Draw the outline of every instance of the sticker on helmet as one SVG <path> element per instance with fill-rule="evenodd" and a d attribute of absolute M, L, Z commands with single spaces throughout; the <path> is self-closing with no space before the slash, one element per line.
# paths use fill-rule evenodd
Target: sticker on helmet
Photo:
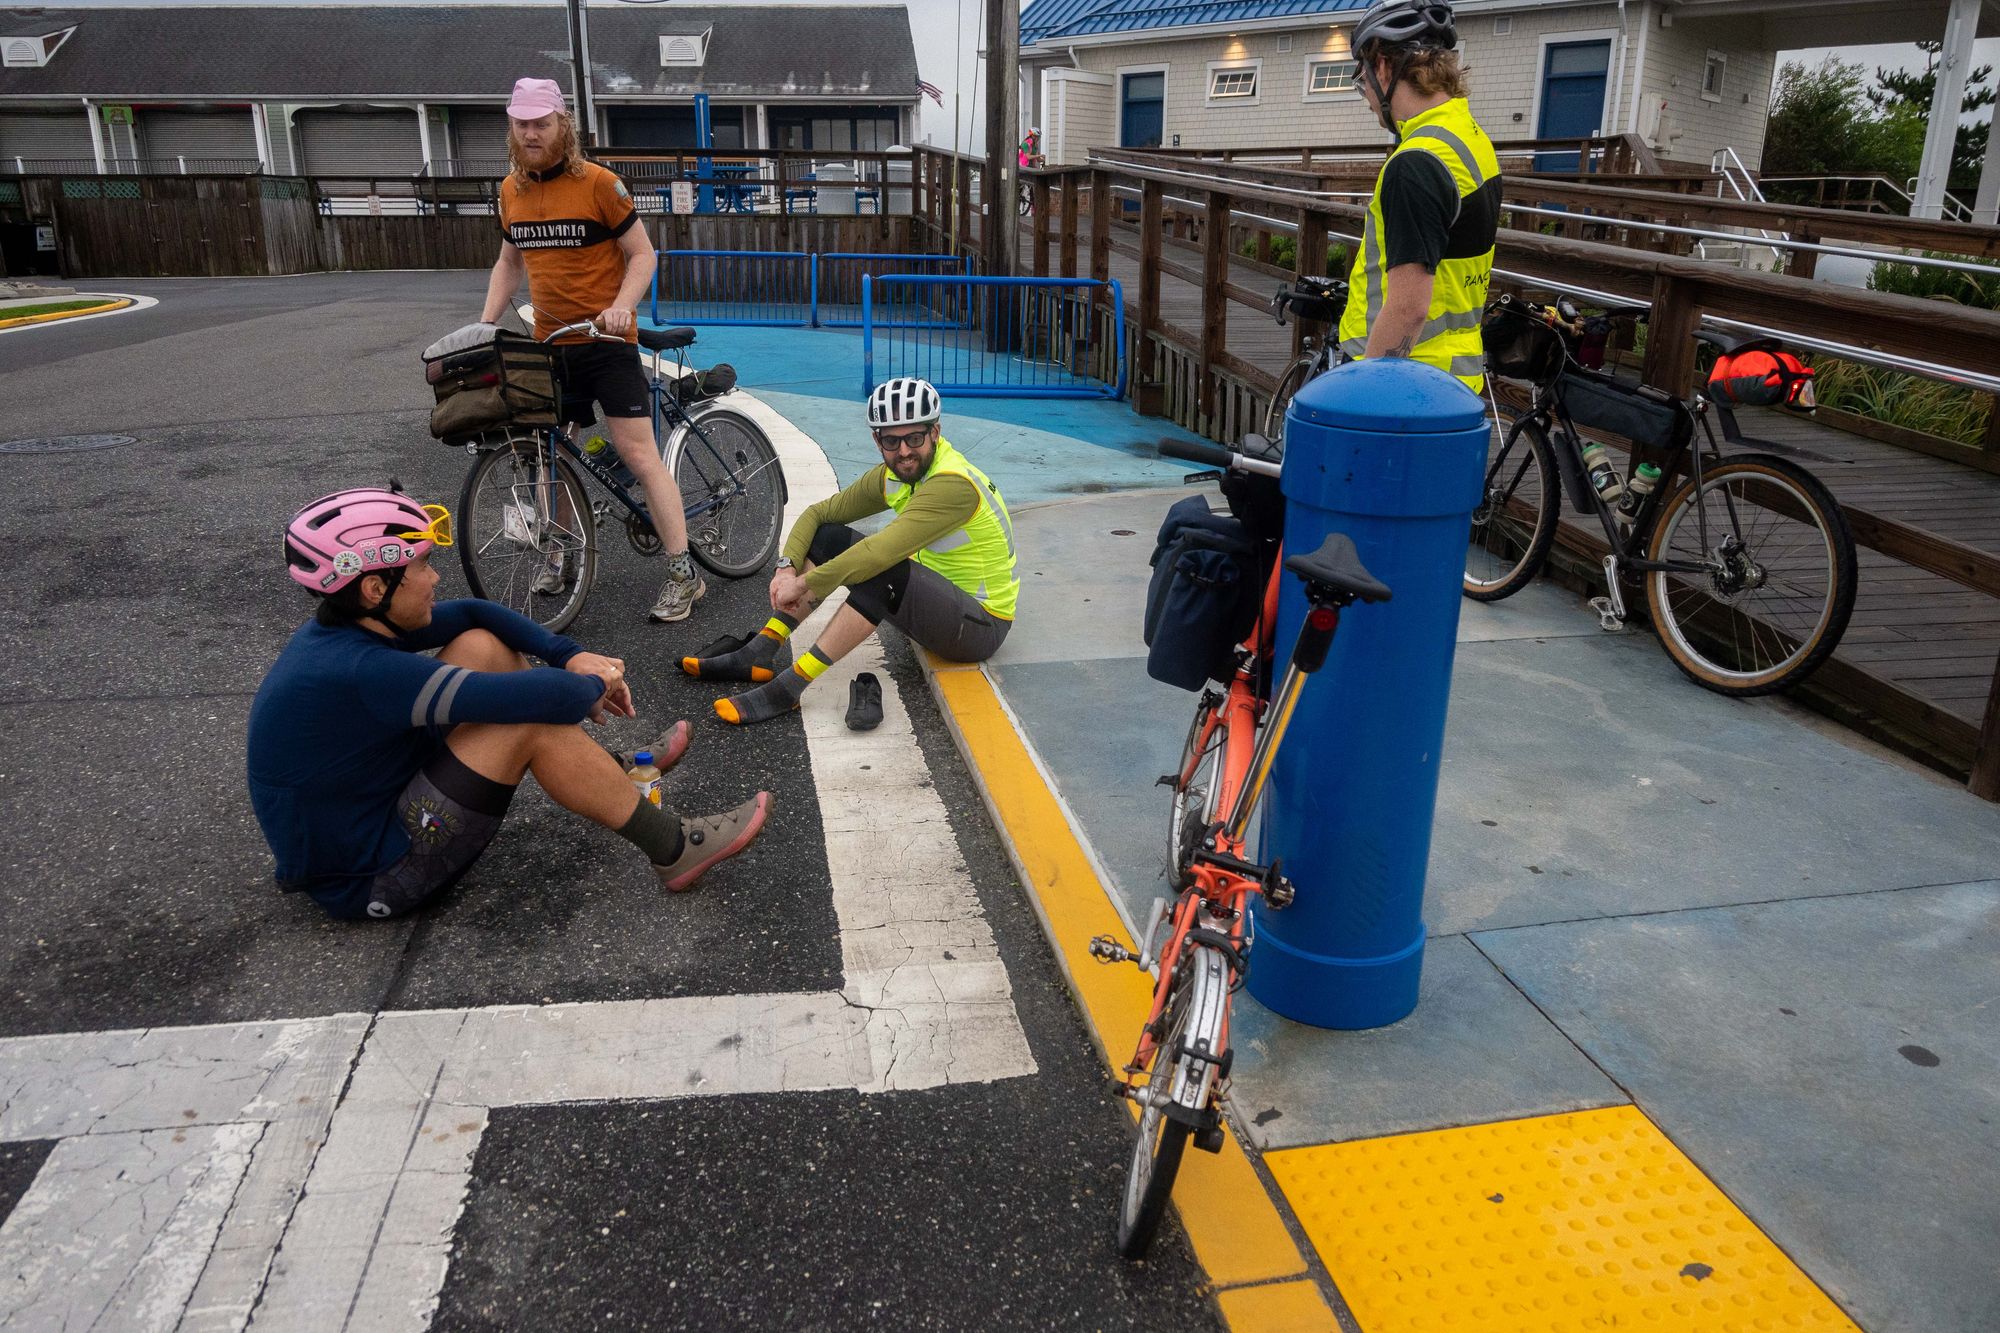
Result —
<path fill-rule="evenodd" d="M 403 557 L 403 547 L 393 544 L 387 544 L 382 547 L 380 552 L 382 561 L 385 565 L 394 565 Z"/>
<path fill-rule="evenodd" d="M 365 562 L 370 565 L 378 563 L 378 548 L 371 546 L 362 548 L 361 553 Z"/>
<path fill-rule="evenodd" d="M 336 573 L 328 573 L 319 580 L 320 586 L 324 589 L 329 589 L 338 581 L 339 575 Z"/>
<path fill-rule="evenodd" d="M 362 557 L 351 551 L 340 551 L 333 558 L 333 568 L 337 575 L 351 576 L 360 572 L 362 568 Z"/>

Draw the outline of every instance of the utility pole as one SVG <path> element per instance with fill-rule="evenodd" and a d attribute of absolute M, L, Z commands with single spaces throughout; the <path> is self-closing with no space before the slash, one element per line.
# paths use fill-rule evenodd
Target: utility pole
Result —
<path fill-rule="evenodd" d="M 987 147 L 981 194 L 983 208 L 982 247 L 987 277 L 1012 277 L 1018 269 L 1019 232 L 1015 203 L 1018 178 L 1016 150 L 1019 127 L 1018 64 L 1020 0 L 987 0 L 986 50 L 987 58 Z"/>
<path fill-rule="evenodd" d="M 567 13 L 572 65 L 577 131 L 581 147 L 586 151 L 595 149 L 594 112 L 590 95 L 588 40 L 582 0 L 567 0 Z"/>

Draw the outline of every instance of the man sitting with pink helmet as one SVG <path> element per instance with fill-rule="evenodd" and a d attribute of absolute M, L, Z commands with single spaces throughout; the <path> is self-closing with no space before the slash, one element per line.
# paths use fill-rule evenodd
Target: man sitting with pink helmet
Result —
<path fill-rule="evenodd" d="M 684 818 L 641 797 L 617 758 L 577 724 L 637 715 L 621 661 L 592 653 L 504 607 L 475 598 L 437 603 L 430 553 L 451 544 L 450 514 L 440 505 L 420 505 L 398 491 L 368 488 L 338 492 L 307 505 L 286 526 L 285 546 L 291 577 L 316 597 L 316 615 L 295 633 L 256 693 L 248 727 L 248 776 L 253 808 L 274 855 L 280 888 L 304 892 L 335 918 L 393 918 L 428 901 L 463 875 L 490 843 L 524 774 L 531 773 L 557 803 L 616 832 L 645 853 L 665 888 L 690 889 L 703 872 L 747 846 L 766 823 L 770 797 L 765 791 L 719 817 Z M 686 750 L 689 728 L 682 720 L 654 742 L 655 764 L 668 769 Z"/>

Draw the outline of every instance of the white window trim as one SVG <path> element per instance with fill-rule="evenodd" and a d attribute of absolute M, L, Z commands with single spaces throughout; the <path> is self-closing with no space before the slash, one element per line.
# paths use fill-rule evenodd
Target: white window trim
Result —
<path fill-rule="evenodd" d="M 1607 75 L 1604 105 L 1600 108 L 1599 131 L 1603 132 L 1611 111 L 1610 103 L 1612 66 L 1620 57 L 1617 28 L 1604 28 L 1563 32 L 1543 33 L 1540 37 L 1536 67 L 1537 73 L 1532 92 L 1535 120 L 1535 138 L 1543 138 L 1541 122 L 1550 54 L 1551 46 L 1601 41 L 1611 42 L 1607 60 Z"/>
<path fill-rule="evenodd" d="M 1148 63 L 1116 67 L 1112 72 L 1112 113 L 1119 146 L 1123 147 L 1125 79 L 1126 75 L 1158 74 L 1162 75 L 1162 145 L 1172 143 L 1167 114 L 1172 88 L 1172 76 L 1169 64 Z"/>
<path fill-rule="evenodd" d="M 1709 49 L 1705 54 L 1702 83 L 1699 90 L 1700 99 L 1708 102 L 1721 103 L 1724 99 L 1726 85 L 1728 57 L 1726 53 Z M 1714 93 L 1707 90 L 1707 71 L 1712 66 L 1718 67 L 1717 89 Z"/>
<path fill-rule="evenodd" d="M 1323 64 L 1347 64 L 1355 66 L 1355 79 L 1358 81 L 1359 61 L 1352 55 L 1340 57 L 1325 53 L 1311 56 L 1305 63 L 1301 100 L 1306 103 L 1319 104 L 1355 98 L 1359 82 L 1351 82 L 1348 88 L 1319 92 L 1312 91 L 1313 73 L 1315 66 Z"/>
<path fill-rule="evenodd" d="M 1260 105 L 1264 88 L 1261 67 L 1262 57 L 1247 57 L 1238 59 L 1207 62 L 1205 76 L 1205 100 L 1208 105 L 1222 107 Z M 1248 96 L 1232 95 L 1217 97 L 1212 93 L 1217 73 L 1249 71 L 1253 76 L 1254 92 Z"/>

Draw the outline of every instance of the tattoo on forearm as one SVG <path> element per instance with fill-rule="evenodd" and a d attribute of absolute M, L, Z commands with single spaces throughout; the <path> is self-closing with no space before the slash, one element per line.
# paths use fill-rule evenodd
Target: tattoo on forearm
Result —
<path fill-rule="evenodd" d="M 1407 358 L 1411 355 L 1415 342 L 1414 336 L 1406 336 L 1384 352 L 1384 356 L 1390 358 Z"/>

